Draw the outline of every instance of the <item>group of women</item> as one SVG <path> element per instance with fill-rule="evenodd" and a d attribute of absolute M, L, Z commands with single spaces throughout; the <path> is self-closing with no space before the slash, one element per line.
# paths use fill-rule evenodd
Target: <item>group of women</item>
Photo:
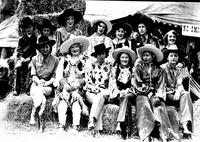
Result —
<path fill-rule="evenodd" d="M 180 119 L 183 129 L 183 134 L 190 136 L 192 132 L 193 117 L 192 102 L 189 93 L 183 88 L 181 68 L 176 65 L 180 63 L 179 59 L 182 54 L 175 42 L 175 37 L 167 36 L 168 41 L 174 41 L 161 51 L 158 39 L 148 32 L 148 24 L 143 21 L 139 21 L 137 34 L 132 32 L 132 28 L 129 24 L 122 22 L 117 23 L 113 25 L 107 20 L 103 19 L 97 19 L 92 22 L 93 34 L 88 37 L 84 36 L 82 31 L 74 26 L 82 19 L 81 13 L 72 9 L 65 9 L 58 18 L 58 22 L 62 27 L 57 29 L 47 20 L 40 27 L 41 36 L 37 39 L 34 35 L 34 25 L 29 17 L 25 17 L 22 21 L 21 25 L 25 33 L 19 42 L 18 55 L 17 61 L 26 62 L 30 63 L 32 83 L 30 90 L 30 95 L 34 101 L 31 115 L 30 124 L 35 124 L 35 116 L 38 112 L 40 123 L 43 124 L 44 118 L 43 116 L 47 98 L 53 95 L 55 96 L 52 105 L 55 112 L 58 113 L 59 131 L 64 131 L 66 127 L 67 109 L 71 107 L 73 122 L 73 130 L 78 132 L 80 124 L 81 114 L 89 116 L 88 129 L 93 130 L 97 136 L 103 129 L 102 120 L 104 104 L 113 103 L 119 105 L 119 111 L 117 119 L 117 126 L 116 130 L 121 132 L 121 136 L 125 139 L 127 134 L 124 125 L 128 103 L 132 104 L 136 106 L 136 110 L 137 127 L 141 141 L 149 142 L 150 141 L 167 141 L 173 138 L 179 139 L 179 135 L 173 131 L 166 107 L 168 105 L 174 105 L 180 108 Z M 56 37 L 52 38 L 52 31 L 56 31 Z M 40 131 L 44 131 L 44 126 L 41 125 Z M 107 33 L 111 33 L 112 38 L 109 37 Z M 31 52 L 31 56 L 26 54 Z M 163 61 L 167 61 L 162 65 Z M 20 66 L 15 66 L 19 69 Z"/>

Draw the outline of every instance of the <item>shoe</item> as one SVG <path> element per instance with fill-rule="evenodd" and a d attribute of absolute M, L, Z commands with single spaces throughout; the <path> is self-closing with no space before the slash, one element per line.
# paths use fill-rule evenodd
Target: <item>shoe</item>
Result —
<path fill-rule="evenodd" d="M 184 122 L 183 124 L 182 122 L 183 130 L 183 134 L 190 135 L 193 133 L 188 129 L 188 122 Z"/>
<path fill-rule="evenodd" d="M 121 134 L 121 130 L 120 123 L 118 123 L 116 128 L 116 132 L 118 135 Z"/>
<path fill-rule="evenodd" d="M 80 132 L 78 130 L 78 126 L 73 126 L 72 130 L 71 131 L 72 135 L 76 135 Z"/>
<path fill-rule="evenodd" d="M 93 130 L 95 126 L 94 122 L 94 118 L 91 118 L 89 121 L 88 125 L 88 129 L 91 130 Z"/>
<path fill-rule="evenodd" d="M 144 142 L 151 142 L 152 140 L 150 136 L 146 137 L 143 141 Z"/>
<path fill-rule="evenodd" d="M 60 133 L 61 133 L 65 132 L 65 128 L 63 124 L 62 126 L 60 123 L 60 125 L 57 132 Z"/>
<path fill-rule="evenodd" d="M 30 125 L 35 125 L 36 124 L 34 116 L 33 118 L 32 116 L 29 122 Z"/>
<path fill-rule="evenodd" d="M 16 91 L 14 91 L 13 94 L 13 96 L 19 96 L 19 93 Z"/>
<path fill-rule="evenodd" d="M 100 130 L 95 130 L 93 133 L 93 137 L 98 138 L 102 137 L 101 136 L 100 132 L 98 131 Z"/>

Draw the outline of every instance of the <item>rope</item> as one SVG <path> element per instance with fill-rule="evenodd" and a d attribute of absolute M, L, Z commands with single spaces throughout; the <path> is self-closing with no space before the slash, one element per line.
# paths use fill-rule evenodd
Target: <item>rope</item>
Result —
<path fill-rule="evenodd" d="M 191 75 L 189 77 L 189 91 L 193 92 L 199 99 L 200 97 L 200 85 L 195 81 Z"/>

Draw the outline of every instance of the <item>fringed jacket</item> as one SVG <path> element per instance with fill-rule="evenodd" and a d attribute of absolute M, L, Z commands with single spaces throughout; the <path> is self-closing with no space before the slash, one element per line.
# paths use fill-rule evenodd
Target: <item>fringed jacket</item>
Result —
<path fill-rule="evenodd" d="M 142 61 L 140 63 L 139 62 L 135 68 L 134 77 L 134 81 L 133 85 L 135 86 L 136 95 L 147 95 L 151 92 L 153 92 L 155 96 L 157 96 L 163 99 L 164 100 L 166 100 L 166 96 L 165 85 L 166 87 L 165 78 L 166 74 L 164 70 L 163 69 L 159 67 L 154 64 L 150 64 L 152 65 L 149 67 Z"/>

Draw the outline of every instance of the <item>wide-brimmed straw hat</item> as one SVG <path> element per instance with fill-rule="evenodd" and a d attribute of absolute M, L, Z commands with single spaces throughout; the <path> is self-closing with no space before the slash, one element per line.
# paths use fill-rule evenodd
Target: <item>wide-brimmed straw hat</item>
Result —
<path fill-rule="evenodd" d="M 63 43 L 62 44 L 60 48 L 60 52 L 63 53 L 69 53 L 69 50 L 71 46 L 72 45 L 76 43 L 78 43 L 82 45 L 81 48 L 81 52 L 84 52 L 89 47 L 90 43 L 90 42 L 87 37 L 83 36 L 76 36 L 72 38 L 68 40 L 67 40 Z"/>
<path fill-rule="evenodd" d="M 74 23 L 77 24 L 83 17 L 80 11 L 75 11 L 74 9 L 70 8 L 71 9 L 67 9 L 62 12 L 58 17 L 58 23 L 63 26 L 67 25 L 66 24 L 66 21 L 67 17 L 72 16 L 74 17 L 75 21 Z"/>
<path fill-rule="evenodd" d="M 117 29 L 122 28 L 125 32 L 124 38 L 125 36 L 125 38 L 130 36 L 132 32 L 132 28 L 130 24 L 123 22 L 119 22 L 115 24 L 112 26 L 112 28 L 111 33 L 112 37 L 116 37 L 115 32 L 116 34 L 116 30 L 119 30 Z"/>
<path fill-rule="evenodd" d="M 139 48 L 137 48 L 137 53 L 142 60 L 142 57 L 143 53 L 147 51 L 152 53 L 156 56 L 156 60 L 158 63 L 162 61 L 163 59 L 163 55 L 162 51 L 155 46 L 151 44 L 145 44 L 145 45 Z"/>
<path fill-rule="evenodd" d="M 48 44 L 51 48 L 55 43 L 57 41 L 53 40 L 49 40 L 49 38 L 45 36 L 41 36 L 38 40 L 37 49 L 40 50 L 40 48 L 41 48 Z"/>
<path fill-rule="evenodd" d="M 95 57 L 100 54 L 104 52 L 107 54 L 111 48 L 111 47 L 106 48 L 105 44 L 104 43 L 100 43 L 102 44 L 99 44 L 95 46 L 94 45 L 94 50 L 96 50 L 92 53 L 90 53 L 92 54 L 90 55 Z"/>
<path fill-rule="evenodd" d="M 113 51 L 112 55 L 115 60 L 117 60 L 119 54 L 120 55 L 122 53 L 126 53 L 131 57 L 132 63 L 134 63 L 136 59 L 136 53 L 127 46 L 123 46 L 122 48 L 118 48 Z"/>
<path fill-rule="evenodd" d="M 174 52 L 178 54 L 180 58 L 183 54 L 184 55 L 183 51 L 179 49 L 178 48 L 176 44 L 173 44 L 171 45 L 167 48 L 162 51 L 164 55 L 165 58 L 167 58 L 170 52 Z"/>
<path fill-rule="evenodd" d="M 97 19 L 93 20 L 91 24 L 92 26 L 92 27 L 98 22 L 102 22 L 106 24 L 107 28 L 106 34 L 107 33 L 108 33 L 112 30 L 112 26 L 111 22 L 105 19 Z"/>

